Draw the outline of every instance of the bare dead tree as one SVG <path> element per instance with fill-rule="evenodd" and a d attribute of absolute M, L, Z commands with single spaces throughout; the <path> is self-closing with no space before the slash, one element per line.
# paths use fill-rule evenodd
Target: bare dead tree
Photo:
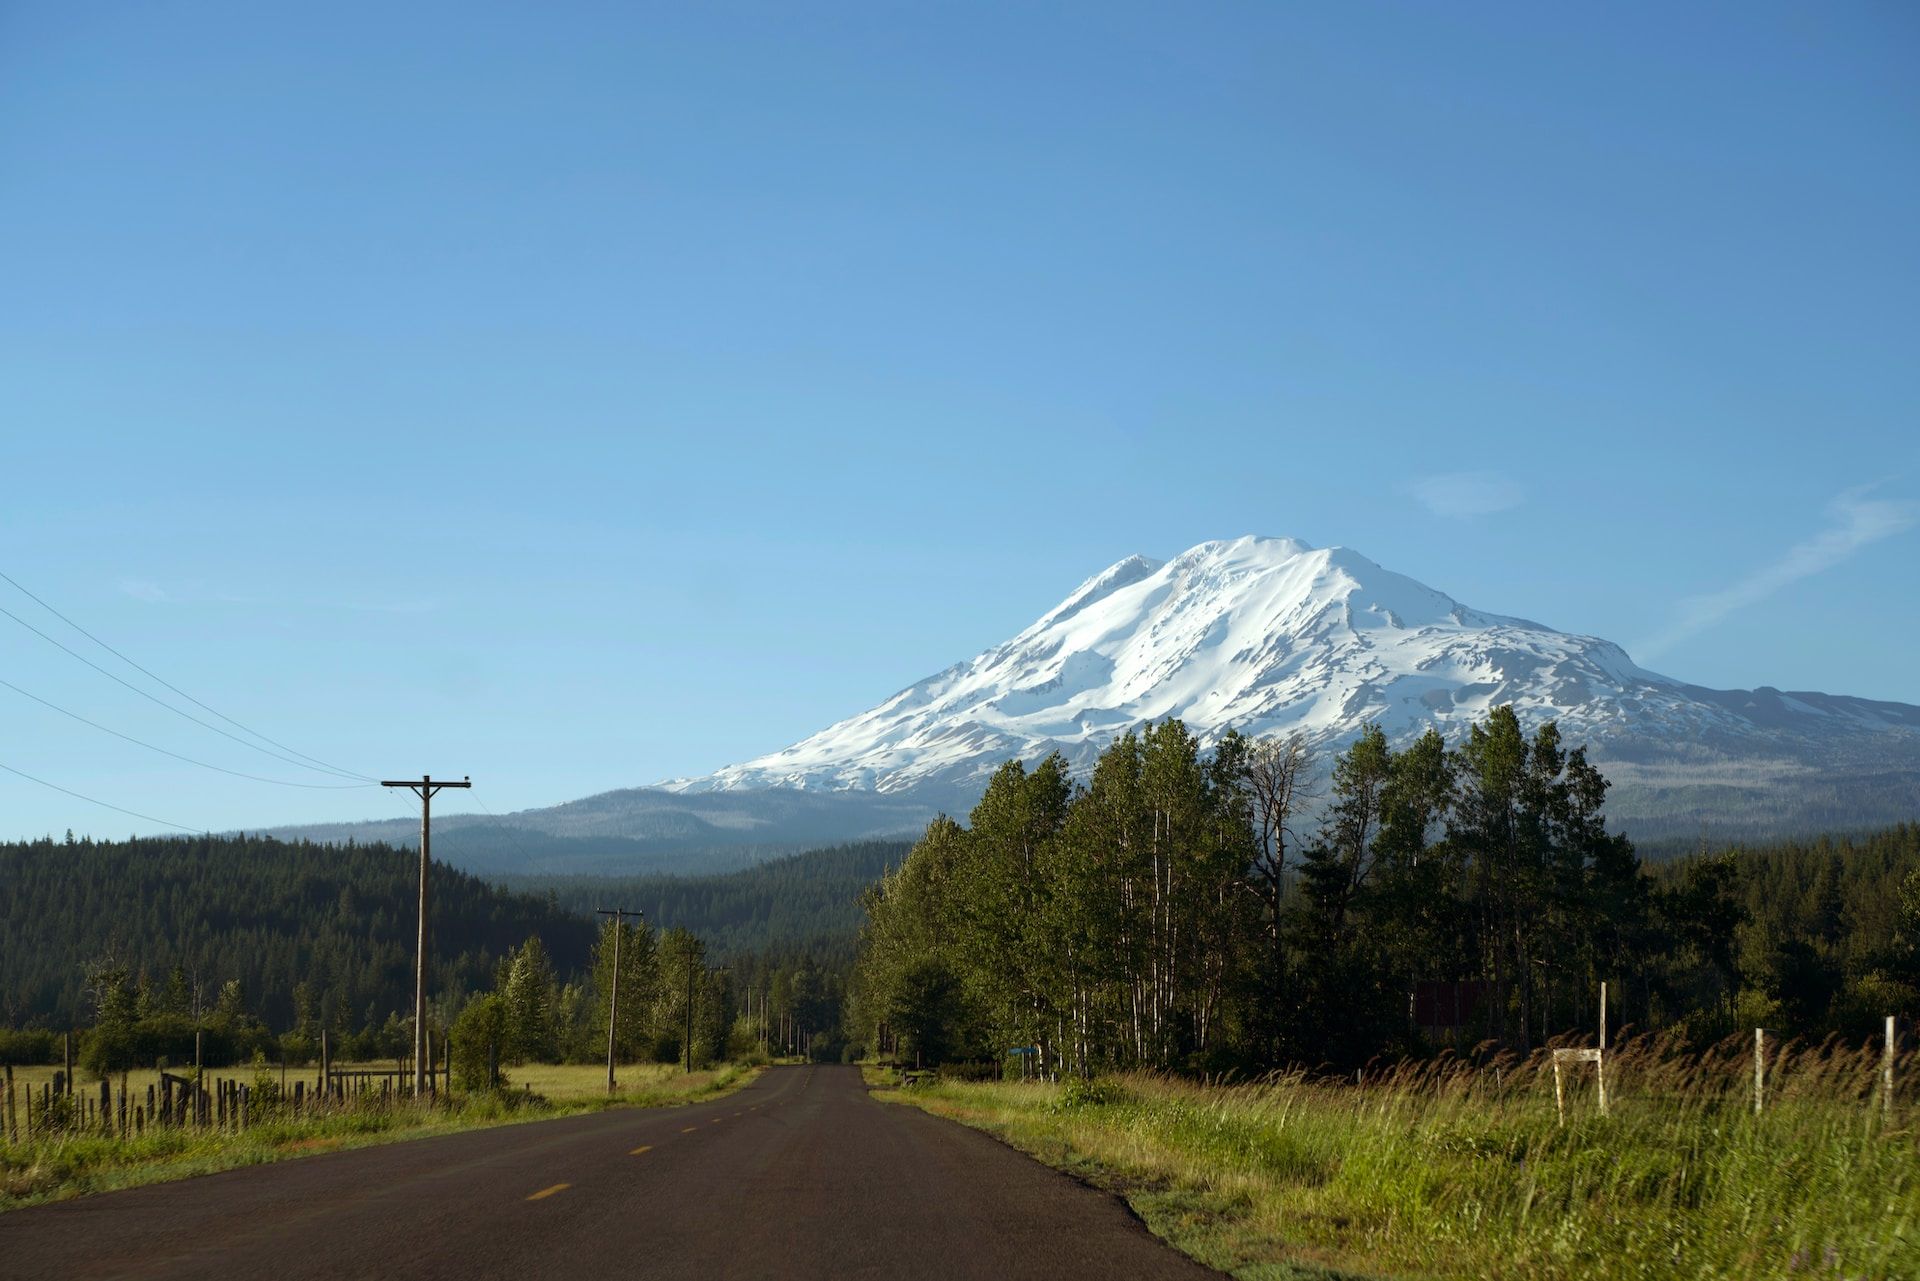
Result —
<path fill-rule="evenodd" d="M 1269 967 L 1269 1012 L 1277 1032 L 1280 1000 L 1285 988 L 1285 960 L 1283 922 L 1289 862 L 1298 843 L 1293 828 L 1314 795 L 1313 756 L 1304 736 L 1297 732 L 1283 738 L 1271 737 L 1255 741 L 1248 755 L 1245 782 L 1252 799 L 1257 850 L 1250 887 L 1261 899 L 1267 915 L 1271 949 Z"/>

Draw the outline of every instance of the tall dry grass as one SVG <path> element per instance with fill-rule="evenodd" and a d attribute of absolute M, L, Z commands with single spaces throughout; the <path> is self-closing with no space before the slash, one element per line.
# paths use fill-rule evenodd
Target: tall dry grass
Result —
<path fill-rule="evenodd" d="M 1300 1275 L 1300 1269 L 1465 1277 L 1920 1277 L 1920 1153 L 1914 1134 L 1914 1054 L 1896 1062 L 1896 1079 L 1907 1083 L 1890 1120 L 1879 1107 L 1880 1050 L 1830 1042 L 1782 1047 L 1770 1054 L 1767 1110 L 1753 1115 L 1751 1041 L 1732 1041 L 1701 1054 L 1652 1038 L 1630 1037 L 1608 1056 L 1609 1115 L 1598 1114 L 1591 1066 L 1570 1072 L 1566 1125 L 1556 1116 L 1550 1053 L 1436 1058 L 1337 1078 L 1294 1072 L 1246 1082 L 1202 1082 L 1136 1073 L 1066 1086 L 944 1083 L 898 1096 L 999 1132 L 1015 1144 L 1124 1193 L 1155 1229 L 1206 1262 L 1248 1277 Z"/>

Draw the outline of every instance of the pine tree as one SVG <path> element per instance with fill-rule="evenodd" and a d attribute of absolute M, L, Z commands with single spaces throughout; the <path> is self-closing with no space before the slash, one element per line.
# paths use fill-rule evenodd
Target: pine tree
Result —
<path fill-rule="evenodd" d="M 659 980 L 656 935 L 643 921 L 622 920 L 619 925 L 619 1023 L 615 1038 L 615 1053 L 623 1061 L 630 1061 L 651 1049 L 650 1013 L 656 998 Z M 604 1050 L 613 980 L 615 921 L 603 921 L 592 957 L 594 1003 L 587 1023 L 594 1044 Z"/>
<path fill-rule="evenodd" d="M 555 982 L 547 952 L 538 935 L 533 935 L 515 952 L 509 965 L 503 996 L 506 1009 L 506 1054 L 512 1062 L 552 1061 L 557 1047 L 554 1017 Z"/>

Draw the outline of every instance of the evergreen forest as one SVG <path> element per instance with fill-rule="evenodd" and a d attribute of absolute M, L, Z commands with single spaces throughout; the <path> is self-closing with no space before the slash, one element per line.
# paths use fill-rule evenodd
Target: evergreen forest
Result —
<path fill-rule="evenodd" d="M 1920 1014 L 1920 827 L 1775 847 L 1698 852 L 1650 869 L 1604 819 L 1605 777 L 1549 723 L 1530 735 L 1501 707 L 1452 746 L 1433 732 L 1397 750 L 1373 727 L 1330 761 L 1318 761 L 1304 743 L 1225 736 L 1208 752 L 1174 719 L 1120 736 L 1079 783 L 1059 757 L 1001 766 L 966 821 L 936 820 L 900 867 L 866 892 L 867 919 L 849 995 L 853 1036 L 892 1056 L 993 1063 L 1018 1050 L 1065 1074 L 1132 1068 L 1244 1073 L 1279 1066 L 1355 1068 L 1372 1060 L 1488 1045 L 1524 1052 L 1560 1034 L 1593 1032 L 1600 983 L 1609 983 L 1612 1028 L 1667 1032 L 1701 1044 L 1758 1025 L 1786 1035 L 1865 1038 L 1886 1014 Z"/>
<path fill-rule="evenodd" d="M 1703 1044 L 1757 1025 L 1795 1036 L 1865 1038 L 1884 1014 L 1920 1015 L 1920 825 L 1776 844 L 1712 848 L 1647 862 L 1604 822 L 1605 778 L 1548 725 L 1529 735 L 1503 710 L 1452 746 L 1431 735 L 1398 749 L 1373 730 L 1325 761 L 1297 741 L 1251 741 L 1230 733 L 1208 751 L 1177 721 L 1121 736 L 1078 783 L 1058 758 L 1001 766 L 964 822 L 938 819 L 917 843 L 860 842 L 709 876 L 519 878 L 505 885 L 434 865 L 431 1018 L 464 1045 L 510 1046 L 508 1057 L 587 1060 L 605 1054 L 613 924 L 594 912 L 614 905 L 643 913 L 622 922 L 622 1057 L 685 1057 L 690 982 L 697 1059 L 755 1046 L 828 1058 L 865 1054 L 998 1063 L 1022 1045 L 1066 1071 L 1138 1066 L 1190 1071 L 1361 1065 L 1372 1059 L 1490 1043 L 1521 1050 L 1594 1025 L 1598 982 L 1609 982 L 1612 1026 L 1672 1032 Z M 67 838 L 0 845 L 0 1029 L 0 1059 L 41 1062 L 57 1054 L 57 1032 L 86 1027 L 102 1062 L 182 1061 L 200 1030 L 215 1056 L 305 1058 L 326 1031 L 344 1056 L 400 1055 L 410 1043 L 417 856 L 385 845 L 324 845 L 245 836 L 101 840 Z"/>

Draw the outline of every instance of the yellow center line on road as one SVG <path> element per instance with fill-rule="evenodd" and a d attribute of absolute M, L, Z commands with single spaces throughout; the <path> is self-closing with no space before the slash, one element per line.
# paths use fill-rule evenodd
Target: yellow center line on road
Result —
<path fill-rule="evenodd" d="M 630 1151 L 629 1155 L 638 1156 L 652 1150 L 652 1145 L 642 1145 Z"/>
<path fill-rule="evenodd" d="M 570 1187 L 572 1185 L 563 1182 L 551 1186 L 534 1193 L 527 1197 L 527 1201 L 536 1201 L 544 1199 Z"/>
<path fill-rule="evenodd" d="M 688 1133 L 692 1133 L 696 1131 L 698 1127 L 696 1126 L 690 1126 L 682 1129 L 681 1133 L 685 1134 Z"/>

